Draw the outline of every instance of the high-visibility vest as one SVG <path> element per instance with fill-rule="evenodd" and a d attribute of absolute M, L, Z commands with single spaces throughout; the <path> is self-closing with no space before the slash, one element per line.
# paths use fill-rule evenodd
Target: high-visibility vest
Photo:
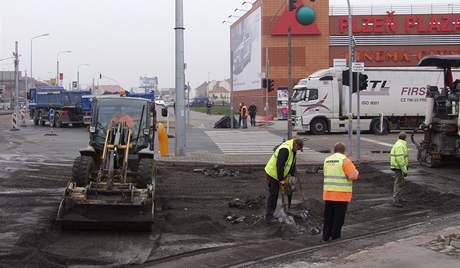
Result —
<path fill-rule="evenodd" d="M 352 192 L 352 180 L 348 179 L 344 171 L 343 170 L 343 166 L 344 162 L 347 158 L 346 156 L 340 153 L 335 153 L 325 159 L 323 168 L 324 176 L 324 185 L 323 190 L 329 192 Z"/>
<path fill-rule="evenodd" d="M 403 140 L 399 139 L 398 140 L 393 146 L 390 153 L 390 163 L 391 169 L 398 169 L 405 173 L 407 173 L 408 160 L 408 153 L 407 142 Z"/>
<path fill-rule="evenodd" d="M 288 150 L 289 154 L 288 158 L 284 167 L 283 176 L 282 180 L 287 177 L 294 161 L 294 157 L 293 148 L 294 141 L 292 139 L 285 142 L 279 146 L 278 147 L 268 162 L 265 167 L 265 172 L 271 177 L 276 180 L 280 181 L 280 178 L 278 178 L 277 167 L 277 158 L 280 150 L 284 148 Z"/>

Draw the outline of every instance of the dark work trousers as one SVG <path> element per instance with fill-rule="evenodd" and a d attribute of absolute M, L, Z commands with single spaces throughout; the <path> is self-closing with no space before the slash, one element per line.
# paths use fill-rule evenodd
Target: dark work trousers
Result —
<path fill-rule="evenodd" d="M 280 187 L 279 181 L 275 180 L 268 175 L 266 177 L 268 189 L 269 194 L 267 199 L 266 220 L 270 220 L 273 219 L 273 215 L 275 211 L 277 203 L 279 191 L 279 187 Z"/>
<path fill-rule="evenodd" d="M 252 127 L 255 127 L 256 125 L 256 120 L 255 122 L 256 115 L 254 114 L 255 115 L 250 115 L 250 123 Z"/>
<path fill-rule="evenodd" d="M 333 240 L 341 237 L 341 230 L 344 223 L 348 202 L 325 201 L 324 217 L 323 236 L 323 241 L 328 241 L 331 237 Z"/>

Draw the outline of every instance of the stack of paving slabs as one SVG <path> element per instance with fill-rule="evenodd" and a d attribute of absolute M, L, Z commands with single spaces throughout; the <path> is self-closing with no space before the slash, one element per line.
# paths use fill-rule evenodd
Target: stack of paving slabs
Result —
<path fill-rule="evenodd" d="M 423 246 L 434 251 L 452 256 L 459 258 L 460 258 L 460 234 L 449 234 L 451 235 L 443 236 L 445 235 L 440 235 L 434 240 L 424 245 Z"/>

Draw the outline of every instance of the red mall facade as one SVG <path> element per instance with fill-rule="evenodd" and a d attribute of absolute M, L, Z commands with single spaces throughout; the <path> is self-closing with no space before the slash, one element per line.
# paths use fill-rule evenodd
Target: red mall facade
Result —
<path fill-rule="evenodd" d="M 234 85 L 233 100 L 236 106 L 239 102 L 256 103 L 260 115 L 265 105 L 265 91 L 257 81 L 264 77 L 266 70 L 265 50 L 268 48 L 269 68 L 269 77 L 275 81 L 275 90 L 269 93 L 269 111 L 276 116 L 276 112 L 278 96 L 277 89 L 286 89 L 288 85 L 287 28 L 290 24 L 293 30 L 292 51 L 292 80 L 294 84 L 299 80 L 306 77 L 314 71 L 332 66 L 334 59 L 344 59 L 348 57 L 348 31 L 347 8 L 332 6 L 326 0 L 313 2 L 309 0 L 299 1 L 299 6 L 304 5 L 314 10 L 315 21 L 310 26 L 302 26 L 295 19 L 295 12 L 290 13 L 284 8 L 280 9 L 286 0 L 259 0 L 253 5 L 252 9 L 231 26 L 231 39 L 234 63 L 249 67 L 233 68 Z M 362 6 L 353 8 L 353 22 L 352 26 L 356 48 L 356 60 L 364 62 L 369 67 L 392 67 L 415 66 L 422 57 L 433 54 L 460 54 L 460 4 L 436 4 L 434 0 L 432 5 L 402 6 Z M 257 44 L 257 40 L 261 43 L 253 47 L 251 59 L 257 61 L 257 64 L 247 64 L 247 55 L 244 51 L 244 45 L 250 42 Z M 244 33 L 244 27 L 248 28 L 248 19 L 260 16 L 260 33 L 255 26 L 248 34 Z M 243 83 L 245 79 L 254 83 Z M 250 35 L 259 35 L 258 38 Z"/>

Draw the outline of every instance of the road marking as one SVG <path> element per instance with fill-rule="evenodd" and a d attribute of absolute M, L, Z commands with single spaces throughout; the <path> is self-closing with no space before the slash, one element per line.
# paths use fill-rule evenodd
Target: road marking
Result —
<path fill-rule="evenodd" d="M 393 147 L 393 144 L 382 142 L 368 138 L 361 137 L 361 140 L 371 143 L 377 144 L 380 145 L 391 148 Z M 411 145 L 412 144 L 408 144 L 408 149 L 408 150 L 412 150 L 413 149 L 409 148 Z"/>
<path fill-rule="evenodd" d="M 221 151 L 226 155 L 265 155 L 269 156 L 273 154 L 275 147 L 283 142 L 283 138 L 267 131 L 254 131 L 246 130 L 248 131 L 236 130 L 229 130 L 225 131 L 204 131 Z M 299 156 L 304 154 L 315 155 L 323 157 L 323 154 L 317 152 L 305 146 L 304 147 L 304 152 L 299 154 Z"/>
<path fill-rule="evenodd" d="M 381 146 L 391 147 L 389 148 L 393 147 L 393 145 L 388 143 L 380 142 L 379 141 L 367 138 L 361 137 L 361 140 L 376 144 L 383 145 Z"/>

